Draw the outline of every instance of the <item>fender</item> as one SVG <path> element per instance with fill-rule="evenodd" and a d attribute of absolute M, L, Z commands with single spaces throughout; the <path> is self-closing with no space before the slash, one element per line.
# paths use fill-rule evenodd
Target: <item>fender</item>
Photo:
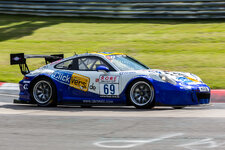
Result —
<path fill-rule="evenodd" d="M 133 81 L 134 82 L 136 80 L 142 80 L 140 79 L 144 80 L 147 80 L 151 85 L 152 83 L 152 85 L 155 89 L 154 84 L 154 79 L 153 79 L 147 75 L 140 75 L 133 77 L 126 85 L 122 92 L 122 93 L 126 93 L 126 92 Z"/>
<path fill-rule="evenodd" d="M 60 86 L 59 87 L 57 81 L 55 81 L 55 80 L 51 78 L 51 74 L 43 73 L 38 75 L 37 75 L 33 77 L 33 78 L 30 76 L 27 77 L 32 78 L 31 80 L 30 86 L 31 85 L 36 81 L 41 78 L 47 78 L 51 80 L 55 86 L 56 87 L 57 97 L 57 101 L 59 101 L 63 98 L 61 98 L 62 96 L 61 91 L 63 91 L 59 89 L 61 89 Z M 29 89 L 29 93 L 30 93 L 32 89 L 30 87 Z"/>

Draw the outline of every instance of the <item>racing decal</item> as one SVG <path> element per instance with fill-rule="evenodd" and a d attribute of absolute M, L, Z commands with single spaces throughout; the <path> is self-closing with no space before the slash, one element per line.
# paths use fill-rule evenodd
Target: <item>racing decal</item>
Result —
<path fill-rule="evenodd" d="M 90 90 L 94 90 L 95 92 L 96 89 L 96 87 L 93 82 L 89 87 Z"/>
<path fill-rule="evenodd" d="M 70 85 L 68 84 L 70 84 L 70 80 L 73 73 L 69 72 L 67 72 L 55 71 L 52 75 L 51 73 L 51 78 L 52 78 L 64 84 Z"/>
<path fill-rule="evenodd" d="M 88 77 L 80 75 L 80 74 L 73 73 L 70 81 L 70 86 L 75 88 L 79 90 L 86 91 L 84 92 L 88 91 L 89 84 L 90 80 Z"/>
<path fill-rule="evenodd" d="M 111 76 L 105 75 L 101 75 L 99 80 L 101 81 L 99 82 L 110 83 L 119 83 L 119 76 Z"/>
<path fill-rule="evenodd" d="M 177 78 L 177 79 L 185 83 L 195 82 L 199 83 L 199 81 L 195 79 L 188 77 L 181 77 Z"/>
<path fill-rule="evenodd" d="M 90 79 L 88 77 L 80 75 L 75 73 L 69 72 L 55 71 L 52 75 L 51 73 L 51 78 L 55 79 L 56 80 L 61 83 L 68 85 L 71 87 L 75 88 L 79 90 L 85 91 L 86 92 L 88 90 L 89 84 Z"/>
<path fill-rule="evenodd" d="M 181 81 L 186 83 L 190 82 L 194 82 L 193 81 L 185 77 L 178 77 L 177 79 Z"/>
<path fill-rule="evenodd" d="M 24 84 L 23 88 L 24 90 L 28 90 L 28 86 L 30 86 L 28 84 Z"/>
<path fill-rule="evenodd" d="M 106 100 L 108 99 L 104 100 L 97 100 L 93 99 L 95 100 L 83 100 L 83 103 L 88 104 L 113 104 L 114 103 L 113 100 Z"/>
<path fill-rule="evenodd" d="M 113 76 L 105 75 L 101 75 L 99 79 L 100 85 L 100 97 L 116 98 L 119 98 L 119 76 Z"/>
<path fill-rule="evenodd" d="M 100 96 L 103 97 L 118 98 L 119 96 L 119 88 L 118 84 L 100 84 Z"/>
<path fill-rule="evenodd" d="M 185 77 L 188 79 L 195 82 L 200 82 L 197 80 L 189 77 Z"/>
<path fill-rule="evenodd" d="M 26 82 L 28 84 L 32 81 L 23 81 L 24 85 Z"/>
<path fill-rule="evenodd" d="M 207 87 L 199 87 L 199 91 L 202 92 L 209 92 L 209 88 Z"/>
<path fill-rule="evenodd" d="M 127 75 L 136 74 L 136 72 L 120 72 L 119 75 Z"/>
<path fill-rule="evenodd" d="M 100 97 L 116 98 L 119 98 L 119 76 L 102 75 L 99 77 L 100 87 Z"/>

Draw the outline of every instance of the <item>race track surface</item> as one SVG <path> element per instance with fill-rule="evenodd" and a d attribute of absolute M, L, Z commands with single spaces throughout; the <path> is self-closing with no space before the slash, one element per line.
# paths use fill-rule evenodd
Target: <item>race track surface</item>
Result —
<path fill-rule="evenodd" d="M 203 106 L 187 107 L 180 110 L 176 110 L 170 107 L 157 107 L 151 110 L 138 110 L 133 107 L 102 107 L 84 108 L 68 106 L 61 106 L 54 108 L 37 107 L 36 105 L 21 105 L 12 103 L 13 99 L 17 98 L 16 93 L 10 94 L 6 94 L 0 91 L 0 117 L 1 121 L 0 126 L 0 150 L 10 150 L 14 149 L 19 150 L 68 150 L 89 150 L 114 149 L 163 150 L 225 150 L 225 103 L 213 103 Z"/>

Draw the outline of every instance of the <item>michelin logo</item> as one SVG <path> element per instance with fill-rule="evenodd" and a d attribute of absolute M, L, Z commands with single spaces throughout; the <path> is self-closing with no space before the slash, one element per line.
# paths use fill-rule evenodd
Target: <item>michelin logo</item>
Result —
<path fill-rule="evenodd" d="M 68 72 L 69 73 L 59 72 L 61 71 L 57 71 L 55 72 L 51 75 L 51 79 L 52 78 L 58 81 L 66 84 L 70 84 L 70 80 L 72 75 L 72 73 Z"/>

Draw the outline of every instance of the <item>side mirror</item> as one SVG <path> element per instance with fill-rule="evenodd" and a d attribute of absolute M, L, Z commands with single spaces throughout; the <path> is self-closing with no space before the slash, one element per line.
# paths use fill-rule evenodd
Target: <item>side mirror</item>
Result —
<path fill-rule="evenodd" d="M 109 68 L 105 66 L 101 65 L 97 67 L 96 70 L 96 71 L 105 73 L 109 72 Z"/>

